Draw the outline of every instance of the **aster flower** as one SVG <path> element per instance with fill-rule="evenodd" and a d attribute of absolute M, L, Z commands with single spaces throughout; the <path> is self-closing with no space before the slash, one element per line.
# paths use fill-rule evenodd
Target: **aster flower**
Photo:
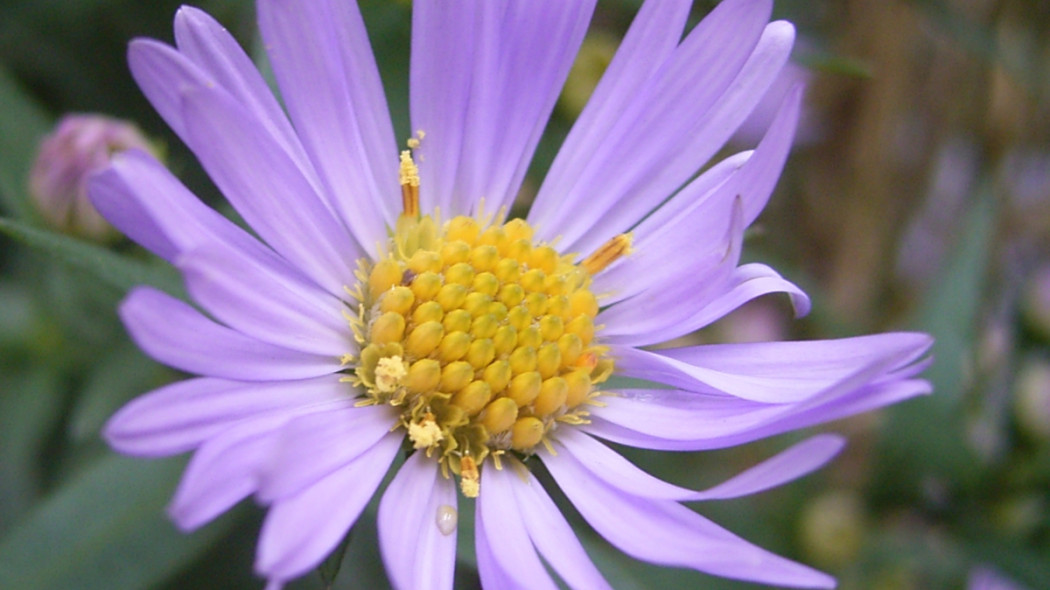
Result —
<path fill-rule="evenodd" d="M 525 219 L 506 216 L 588 23 L 594 1 L 462 2 L 452 11 L 435 0 L 414 1 L 411 58 L 411 117 L 418 134 L 399 152 L 361 17 L 353 2 L 259 0 L 259 25 L 284 103 L 283 110 L 243 51 L 217 23 L 197 9 L 182 8 L 175 19 L 176 47 L 137 39 L 128 52 L 133 75 L 155 107 L 192 151 L 255 235 L 208 208 L 145 152 L 125 153 L 92 184 L 94 202 L 115 226 L 180 269 L 196 307 L 151 288 L 135 288 L 121 305 L 120 314 L 134 340 L 155 359 L 197 376 L 159 389 L 129 403 L 107 425 L 104 436 L 119 452 L 152 457 L 194 451 L 169 512 L 183 529 L 197 528 L 248 496 L 267 506 L 255 567 L 275 588 L 315 567 L 347 533 L 401 453 L 408 451 L 378 503 L 379 547 L 392 583 L 399 588 L 450 588 L 455 562 L 459 496 L 474 497 L 476 550 L 482 584 L 487 587 L 556 587 L 544 562 L 571 588 L 609 587 L 532 470 L 542 465 L 588 523 L 612 544 L 635 558 L 729 577 L 787 586 L 831 587 L 831 577 L 754 547 L 681 503 L 744 496 L 791 480 L 825 463 L 843 444 L 837 436 L 817 435 L 707 491 L 687 490 L 647 475 L 600 441 L 679 451 L 726 447 L 872 409 L 929 391 L 916 376 L 930 342 L 926 335 L 901 333 L 837 340 L 649 349 L 707 325 L 756 296 L 787 292 L 800 314 L 808 310 L 806 295 L 765 264 L 738 264 L 744 230 L 762 210 L 785 160 L 799 113 L 801 90 L 790 93 L 757 149 L 729 157 L 696 176 L 757 102 L 787 59 L 794 37 L 790 23 L 771 22 L 768 0 L 726 0 L 683 38 L 690 2 L 646 2 L 546 177 Z M 657 382 L 660 389 L 610 388 L 610 374 Z"/>

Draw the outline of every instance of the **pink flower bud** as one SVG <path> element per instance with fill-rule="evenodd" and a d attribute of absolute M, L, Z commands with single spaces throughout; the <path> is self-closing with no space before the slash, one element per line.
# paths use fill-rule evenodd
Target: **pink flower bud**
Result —
<path fill-rule="evenodd" d="M 90 203 L 86 190 L 87 180 L 91 174 L 105 167 L 113 154 L 132 148 L 152 149 L 145 137 L 135 126 L 120 120 L 95 114 L 69 114 L 61 119 L 53 132 L 43 138 L 29 178 L 29 188 L 33 203 L 45 222 L 60 231 L 98 241 L 110 240 L 118 234 L 99 214 Z"/>

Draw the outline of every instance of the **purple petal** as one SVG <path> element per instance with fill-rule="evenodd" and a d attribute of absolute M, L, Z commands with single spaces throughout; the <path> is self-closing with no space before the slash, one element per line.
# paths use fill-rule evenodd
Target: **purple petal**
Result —
<path fill-rule="evenodd" d="M 252 61 L 229 33 L 208 14 L 194 7 L 182 6 L 175 15 L 175 37 L 178 50 L 191 61 L 218 86 L 222 88 L 247 109 L 302 167 L 310 166 L 297 136 L 276 99 Z M 167 83 L 177 87 L 176 81 L 168 79 Z"/>
<path fill-rule="evenodd" d="M 177 369 L 206 376 L 249 381 L 288 380 L 307 378 L 330 374 L 340 370 L 339 358 L 305 353 L 265 343 L 213 322 L 185 303 L 160 291 L 147 287 L 140 287 L 132 290 L 120 306 L 120 315 L 128 331 L 136 343 L 153 358 Z"/>
<path fill-rule="evenodd" d="M 492 558 L 491 569 L 498 572 L 497 577 L 509 581 L 513 583 L 504 587 L 537 588 L 558 588 L 547 573 L 534 548 L 514 493 L 514 487 L 518 482 L 513 479 L 519 477 L 518 470 L 524 467 L 515 461 L 508 461 L 502 470 L 489 465 L 482 470 L 481 491 L 478 497 L 476 514 L 477 542 L 486 544 L 485 551 Z M 491 586 L 493 582 L 483 578 L 482 586 Z M 479 547 L 479 557 L 482 552 Z"/>
<path fill-rule="evenodd" d="M 416 452 L 402 466 L 381 499 L 378 516 L 378 529 L 381 554 L 393 587 L 402 590 L 450 590 L 453 586 L 457 532 L 455 528 L 447 534 L 438 521 L 449 516 L 458 520 L 458 515 L 448 515 L 449 510 L 455 512 L 457 504 L 457 491 L 453 481 L 442 476 L 438 463 L 421 452 Z"/>
<path fill-rule="evenodd" d="M 464 213 L 452 208 L 456 178 L 466 123 L 472 77 L 470 66 L 478 54 L 478 36 L 481 30 L 481 3 L 465 1 L 452 10 L 438 1 L 422 0 L 414 3 L 412 13 L 412 35 L 410 73 L 410 106 L 413 129 L 425 131 L 425 148 L 429 155 L 420 163 L 420 197 L 423 210 L 439 209 L 454 214 Z"/>
<path fill-rule="evenodd" d="M 616 118 L 606 136 L 597 144 L 576 146 L 591 156 L 584 165 L 556 185 L 544 182 L 529 220 L 539 227 L 542 239 L 562 238 L 561 246 L 570 251 L 590 252 L 612 235 L 589 234 L 590 242 L 583 238 L 600 218 L 612 211 L 625 208 L 639 184 L 654 176 L 676 154 L 681 153 L 704 122 L 706 115 L 736 76 L 756 45 L 771 12 L 771 2 L 764 0 L 734 0 L 719 4 L 686 38 L 665 62 L 652 64 L 653 75 L 637 93 L 629 106 L 621 112 L 611 113 Z M 627 207 L 632 223 L 668 195 L 665 191 L 640 212 Z M 695 168 L 679 179 L 679 184 L 687 180 Z"/>
<path fill-rule="evenodd" d="M 721 164 L 688 185 L 667 204 L 647 218 L 634 229 L 634 252 L 598 276 L 595 283 L 601 290 L 615 293 L 615 302 L 640 293 L 647 295 L 672 289 L 696 274 L 694 269 L 702 255 L 725 244 L 724 222 L 731 218 L 737 202 L 742 210 L 742 224 L 745 228 L 755 219 L 768 199 L 786 160 L 797 123 L 801 100 L 801 89 L 796 89 L 785 101 L 763 140 L 753 153 L 734 172 Z M 700 326 L 710 322 L 715 312 L 698 312 L 689 325 Z M 776 285 L 786 288 L 791 284 L 781 279 Z M 691 299 L 693 310 L 701 302 Z M 740 162 L 739 155 L 726 161 Z M 750 277 L 746 274 L 734 282 Z M 798 292 L 792 285 L 789 291 Z"/>
<path fill-rule="evenodd" d="M 602 398 L 604 406 L 592 410 L 592 422 L 582 428 L 597 436 L 626 444 L 651 448 L 689 450 L 725 447 L 851 415 L 929 392 L 929 383 L 911 378 L 927 364 L 920 359 L 932 343 L 927 335 L 900 333 L 865 337 L 879 353 L 861 358 L 836 378 L 814 381 L 813 394 L 795 403 L 771 404 L 729 396 L 676 390 L 627 390 Z M 830 341 L 813 346 L 831 346 Z M 856 344 L 848 340 L 841 341 L 846 345 Z M 757 346 L 756 353 L 761 354 L 762 346 Z"/>
<path fill-rule="evenodd" d="M 204 443 L 194 455 L 183 475 L 168 511 L 171 517 L 182 530 L 192 530 L 213 519 L 253 492 L 257 486 L 256 471 L 273 450 L 275 442 L 274 434 L 281 425 L 297 414 L 308 410 L 301 408 L 294 412 L 271 413 L 237 423 Z"/>
<path fill-rule="evenodd" d="M 348 305 L 317 287 L 307 283 L 286 280 L 287 272 L 247 263 L 241 253 L 216 245 L 206 245 L 181 256 L 176 263 L 184 276 L 188 290 L 193 298 L 217 318 L 238 331 L 272 344 L 331 357 L 338 357 L 355 347 L 350 329 L 344 316 Z"/>
<path fill-rule="evenodd" d="M 825 574 L 775 555 L 744 541 L 685 507 L 673 501 L 645 499 L 618 491 L 592 475 L 569 451 L 553 457 L 543 449 L 540 454 L 555 480 L 581 514 L 596 531 L 621 550 L 636 558 L 663 565 L 686 567 L 719 576 L 782 586 L 821 588 L 833 588 L 836 581 Z"/>
<path fill-rule="evenodd" d="M 364 249 L 369 250 L 378 242 L 386 242 L 386 226 L 392 226 L 397 218 L 399 199 L 397 148 L 382 86 L 363 22 L 356 3 L 326 0 L 321 2 L 299 3 L 266 0 L 258 3 L 259 24 L 274 71 L 291 116 L 311 158 L 324 178 L 329 205 L 336 210 Z"/>
<path fill-rule="evenodd" d="M 691 325 L 696 325 L 700 328 L 707 326 L 755 298 L 773 293 L 786 293 L 790 298 L 796 317 L 802 317 L 808 314 L 811 308 L 810 298 L 795 284 L 783 278 L 773 269 L 763 264 L 752 263 L 738 267 L 730 278 L 726 292 L 714 300 L 709 302 L 694 314 Z"/>
<path fill-rule="evenodd" d="M 716 153 L 745 119 L 775 80 L 790 54 L 794 39 L 794 28 L 788 23 L 781 21 L 767 26 L 752 53 L 736 77 L 716 103 L 700 120 L 702 124 L 685 138 L 685 143 L 660 160 L 660 164 L 631 188 L 626 198 L 605 214 L 574 247 L 583 251 L 590 251 L 610 237 L 624 231 L 643 217 L 679 188 L 706 162 Z M 764 205 L 771 191 L 757 191 L 761 193 L 748 200 Z M 750 224 L 754 216 L 749 206 L 746 225 Z"/>
<path fill-rule="evenodd" d="M 394 433 L 388 433 L 354 460 L 316 482 L 296 495 L 275 502 L 268 512 L 261 531 L 255 568 L 259 574 L 281 581 L 300 576 L 317 566 L 343 539 L 372 497 L 396 455 L 404 436 Z"/>
<path fill-rule="evenodd" d="M 268 244 L 329 292 L 338 295 L 354 272 L 356 259 L 362 255 L 344 227 L 338 222 L 318 195 L 317 190 L 290 156 L 261 126 L 259 122 L 222 91 L 214 89 L 196 89 L 183 94 L 183 110 L 190 146 L 215 183 L 249 224 Z"/>
<path fill-rule="evenodd" d="M 545 0 L 522 3 L 479 3 L 478 25 L 469 61 L 451 65 L 470 71 L 469 96 L 462 106 L 440 101 L 441 106 L 466 111 L 459 152 L 446 152 L 438 136 L 428 134 L 432 141 L 424 140 L 420 150 L 421 170 L 436 159 L 453 159 L 457 172 L 451 200 L 452 212 L 467 213 L 483 196 L 487 210 L 494 211 L 510 206 L 519 188 L 526 169 L 583 37 L 594 6 L 594 0 L 571 2 Z M 437 77 L 438 85 L 413 88 L 413 103 L 433 101 L 434 96 L 447 92 Z M 413 118 L 414 127 L 426 131 L 439 118 L 447 118 L 451 113 L 425 109 L 426 118 Z"/>
<path fill-rule="evenodd" d="M 150 155 L 140 151 L 127 151 L 113 157 L 110 167 L 92 179 L 91 188 L 93 203 L 112 223 L 131 238 L 172 263 L 183 253 L 206 244 L 212 249 L 222 249 L 221 255 L 238 259 L 236 266 L 250 267 L 296 289 L 303 297 L 320 291 L 304 276 L 255 238 L 204 204 L 191 193 L 161 164 Z M 309 295 L 308 300 L 319 300 L 320 295 Z"/>
<path fill-rule="evenodd" d="M 611 587 L 598 570 L 584 550 L 571 527 L 535 477 L 521 465 L 521 473 L 525 475 L 524 481 L 517 479 L 509 482 L 521 512 L 522 519 L 531 541 L 546 561 L 570 588 L 593 590 Z M 517 472 L 510 477 L 518 477 Z"/>
<path fill-rule="evenodd" d="M 397 419 L 394 410 L 388 406 L 371 406 L 355 407 L 351 399 L 346 405 L 300 417 L 290 421 L 280 430 L 278 447 L 259 475 L 258 497 L 265 502 L 280 500 L 299 493 L 330 473 L 353 461 L 394 428 Z"/>
<path fill-rule="evenodd" d="M 821 467 L 839 453 L 845 444 L 845 438 L 833 435 L 816 435 L 800 443 L 716 486 L 695 494 L 691 499 L 701 500 L 727 499 L 745 496 L 776 487 L 805 475 Z"/>
<path fill-rule="evenodd" d="M 727 247 L 703 253 L 683 263 L 683 268 L 693 271 L 680 275 L 678 281 L 664 285 L 659 289 L 652 289 L 602 310 L 596 320 L 605 326 L 602 331 L 603 341 L 613 344 L 642 346 L 666 341 L 698 329 L 698 311 L 708 302 L 718 298 L 726 290 L 726 285 L 739 261 L 743 239 L 742 210 L 738 199 L 726 233 Z"/>
<path fill-rule="evenodd" d="M 191 450 L 240 421 L 262 414 L 344 399 L 349 396 L 347 384 L 341 383 L 337 374 L 302 381 L 262 382 L 247 382 L 208 378 L 191 379 L 165 386 L 132 400 L 109 419 L 103 431 L 106 441 L 119 452 L 143 456 L 166 456 Z"/>
<path fill-rule="evenodd" d="M 607 446 L 584 433 L 574 430 L 558 432 L 555 448 L 568 452 L 596 478 L 624 493 L 651 499 L 685 501 L 724 499 L 748 495 L 778 486 L 798 478 L 822 466 L 840 451 L 845 441 L 840 437 L 829 435 L 818 435 L 804 441 L 712 488 L 698 492 L 667 483 L 644 472 Z"/>
<path fill-rule="evenodd" d="M 603 142 L 622 113 L 627 110 L 652 76 L 657 65 L 664 63 L 678 46 L 689 14 L 691 0 L 643 3 L 613 58 L 582 112 L 577 119 L 544 180 L 544 186 L 529 216 L 530 221 L 556 222 L 552 212 L 545 209 L 556 207 L 563 194 L 587 164 L 595 148 Z"/>
<path fill-rule="evenodd" d="M 187 57 L 174 48 L 163 43 L 150 39 L 135 39 L 129 44 L 127 57 L 132 76 L 149 101 L 172 130 L 188 145 L 187 132 L 181 106 L 181 94 L 188 89 L 206 87 L 214 83 L 211 78 Z"/>

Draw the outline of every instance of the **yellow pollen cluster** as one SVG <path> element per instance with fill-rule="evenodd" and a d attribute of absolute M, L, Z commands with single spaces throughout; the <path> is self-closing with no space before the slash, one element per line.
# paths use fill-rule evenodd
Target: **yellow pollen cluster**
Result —
<path fill-rule="evenodd" d="M 606 349 L 595 342 L 595 319 L 600 306 L 589 288 L 596 265 L 579 265 L 546 244 L 534 241 L 532 228 L 521 219 L 490 225 L 470 217 L 458 216 L 442 224 L 433 217 L 416 215 L 418 205 L 406 202 L 416 197 L 418 180 L 408 158 L 402 161 L 406 206 L 383 256 L 361 264 L 355 296 L 360 302 L 359 314 L 350 321 L 361 347 L 353 359 L 355 379 L 367 393 L 367 403 L 388 404 L 401 409 L 401 423 L 414 447 L 439 461 L 445 471 L 458 475 L 464 495 L 477 496 L 479 467 L 491 456 L 498 467 L 502 453 L 531 454 L 558 423 L 576 424 L 586 422 L 586 404 L 599 394 L 593 385 L 605 380 L 613 368 Z"/>

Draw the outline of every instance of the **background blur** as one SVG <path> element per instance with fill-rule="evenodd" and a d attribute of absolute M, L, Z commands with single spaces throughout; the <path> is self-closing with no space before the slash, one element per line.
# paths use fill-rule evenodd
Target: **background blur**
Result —
<path fill-rule="evenodd" d="M 697 510 L 756 543 L 834 573 L 843 589 L 960 588 L 1000 575 L 1032 590 L 1050 587 L 1050 40 L 1050 1 L 1027 0 L 778 0 L 775 15 L 796 22 L 800 38 L 782 90 L 798 79 L 809 81 L 807 109 L 788 168 L 744 255 L 769 262 L 812 295 L 815 312 L 794 322 L 787 301 L 772 297 L 755 302 L 696 338 L 713 341 L 841 336 L 895 329 L 921 329 L 935 334 L 934 396 L 823 428 L 850 435 L 848 449 L 827 468 L 794 484 L 750 498 L 698 505 Z M 29 199 L 28 174 L 40 140 L 65 112 L 99 112 L 137 122 L 180 177 L 199 194 L 217 204 L 217 194 L 183 145 L 169 132 L 133 84 L 124 62 L 125 43 L 136 35 L 172 41 L 171 22 L 178 0 L 0 0 L 0 427 L 0 587 L 7 589 L 260 588 L 250 568 L 261 511 L 247 504 L 191 535 L 179 534 L 163 515 L 185 458 L 157 461 L 125 459 L 107 450 L 97 434 L 105 419 L 127 400 L 179 376 L 149 360 L 129 342 L 114 310 L 129 286 L 145 281 L 178 291 L 174 273 L 121 239 L 96 244 L 49 229 Z M 534 187 L 638 6 L 638 0 L 603 0 L 576 68 L 539 151 L 531 180 Z M 401 137 L 407 138 L 408 2 L 361 0 Z M 715 483 L 802 437 L 791 435 L 726 451 L 673 455 L 628 454 L 646 468 L 686 486 Z M 756 586 L 638 563 L 605 545 L 576 518 L 577 530 L 616 588 L 752 588 Z M 374 518 L 366 514 L 355 529 L 334 588 L 383 588 L 386 584 L 374 546 Z M 258 56 L 251 0 L 202 0 L 200 5 L 223 23 Z M 726 151 L 752 148 L 777 102 L 776 89 Z M 477 587 L 469 547 L 457 570 L 458 587 Z M 292 587 L 322 589 L 328 574 L 312 574 Z M 697 20 L 714 4 L 700 0 L 694 9 Z"/>

